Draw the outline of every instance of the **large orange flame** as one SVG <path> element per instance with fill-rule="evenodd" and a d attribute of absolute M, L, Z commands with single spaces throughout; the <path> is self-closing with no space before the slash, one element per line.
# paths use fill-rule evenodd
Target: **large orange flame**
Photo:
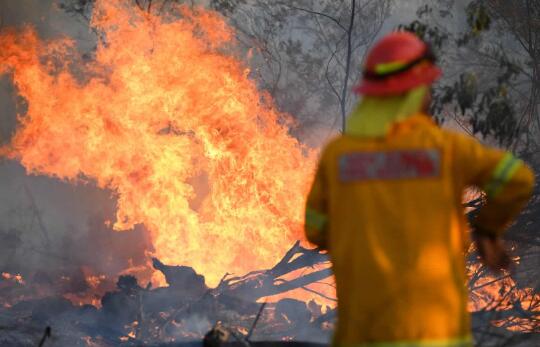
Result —
<path fill-rule="evenodd" d="M 27 106 L 25 114 L 19 115 L 19 126 L 9 146 L 1 150 L 3 155 L 19 161 L 29 173 L 47 175 L 76 182 L 95 181 L 99 187 L 110 189 L 118 199 L 115 230 L 127 230 L 139 223 L 144 224 L 151 234 L 156 256 L 167 263 L 189 265 L 205 275 L 209 285 L 216 284 L 225 272 L 241 273 L 272 266 L 301 234 L 303 206 L 315 160 L 314 154 L 289 134 L 290 117 L 279 113 L 268 97 L 257 89 L 256 83 L 249 78 L 249 71 L 230 51 L 234 49 L 234 34 L 218 14 L 199 8 L 178 7 L 174 15 L 160 16 L 147 13 L 118 0 L 97 0 L 91 24 L 101 37 L 93 58 L 89 60 L 78 53 L 69 38 L 43 42 L 30 26 L 20 31 L 4 31 L 0 36 L 0 74 L 9 74 Z"/>

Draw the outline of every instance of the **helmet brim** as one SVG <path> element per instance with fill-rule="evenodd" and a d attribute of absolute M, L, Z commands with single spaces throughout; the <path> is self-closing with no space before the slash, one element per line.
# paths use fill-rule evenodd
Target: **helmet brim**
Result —
<path fill-rule="evenodd" d="M 399 95 L 422 85 L 430 85 L 440 78 L 442 74 L 441 69 L 432 64 L 427 65 L 420 65 L 394 76 L 389 76 L 383 79 L 363 79 L 360 84 L 353 88 L 353 92 L 357 94 L 373 96 L 386 96 Z"/>

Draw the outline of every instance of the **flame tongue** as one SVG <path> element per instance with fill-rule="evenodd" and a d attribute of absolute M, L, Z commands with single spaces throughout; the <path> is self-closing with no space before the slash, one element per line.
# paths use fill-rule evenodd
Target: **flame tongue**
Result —
<path fill-rule="evenodd" d="M 231 47 L 233 33 L 217 14 L 201 9 L 191 10 L 178 6 L 179 19 L 163 18 L 141 12 L 120 1 L 96 1 L 92 24 L 105 38 L 98 45 L 94 61 L 84 64 L 68 39 L 42 43 L 30 27 L 21 33 L 7 32 L 0 36 L 0 59 L 6 63 L 0 73 L 10 72 L 20 94 L 28 102 L 28 109 L 9 147 L 3 150 L 10 158 L 19 160 L 28 171 L 74 181 L 85 177 L 114 192 L 118 199 L 115 229 L 126 230 L 142 222 L 150 232 L 156 256 L 166 262 L 193 266 L 205 275 L 209 285 L 214 285 L 225 272 L 241 273 L 273 265 L 299 234 L 309 174 L 314 166 L 314 155 L 288 134 L 287 117 L 279 113 L 248 77 L 249 72 L 239 61 L 221 52 Z M 84 70 L 86 79 L 83 83 L 75 70 Z"/>

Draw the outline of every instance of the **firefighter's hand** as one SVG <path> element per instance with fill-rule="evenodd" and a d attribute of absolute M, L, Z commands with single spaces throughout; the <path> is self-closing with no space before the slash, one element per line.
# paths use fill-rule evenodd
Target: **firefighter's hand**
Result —
<path fill-rule="evenodd" d="M 501 237 L 489 235 L 485 233 L 475 231 L 473 234 L 473 238 L 476 243 L 477 249 L 483 263 L 491 270 L 496 273 L 499 273 L 503 270 L 509 270 L 511 263 L 504 241 Z"/>

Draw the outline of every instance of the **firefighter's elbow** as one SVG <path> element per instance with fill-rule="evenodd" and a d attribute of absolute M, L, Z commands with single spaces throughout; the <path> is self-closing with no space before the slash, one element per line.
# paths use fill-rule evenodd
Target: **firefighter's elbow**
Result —
<path fill-rule="evenodd" d="M 522 164 L 505 185 L 497 192 L 491 196 L 488 193 L 488 200 L 492 200 L 496 202 L 503 202 L 515 204 L 524 204 L 529 200 L 533 192 L 535 181 L 535 176 L 532 170 L 526 165 Z"/>

